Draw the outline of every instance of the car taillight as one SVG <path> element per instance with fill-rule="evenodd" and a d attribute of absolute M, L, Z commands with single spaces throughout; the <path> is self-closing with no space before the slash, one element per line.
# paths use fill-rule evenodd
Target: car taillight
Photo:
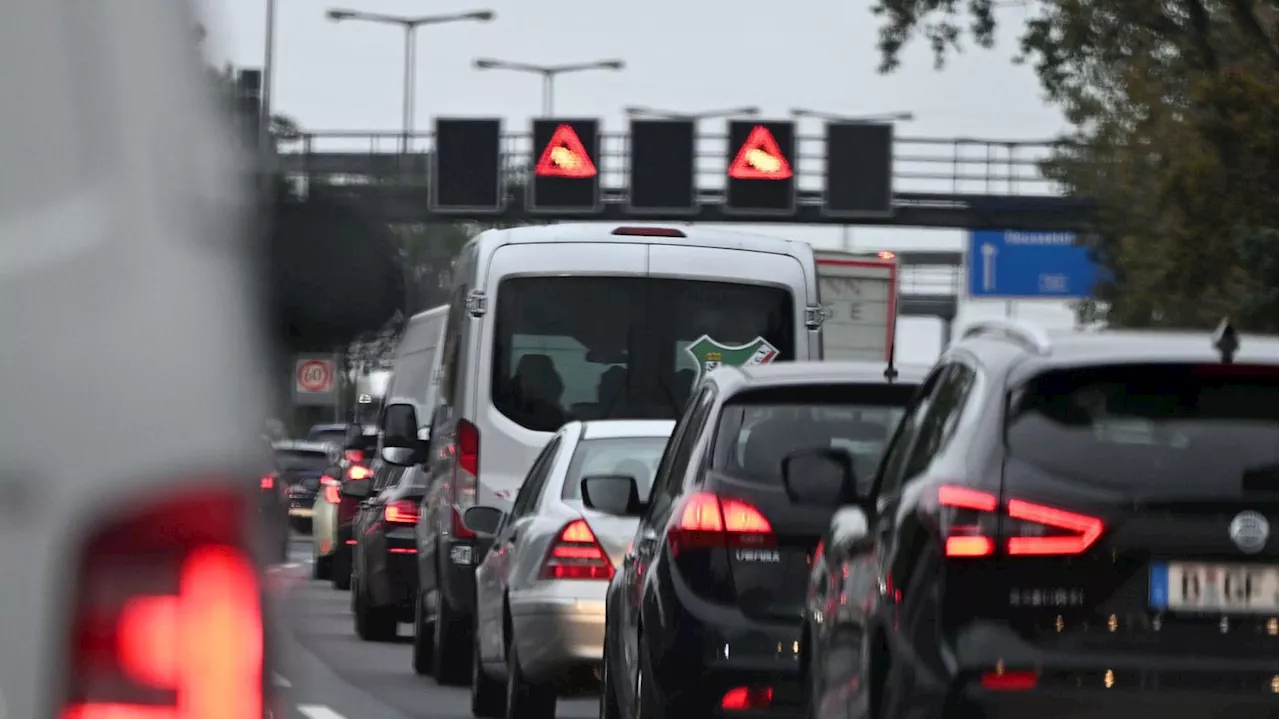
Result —
<path fill-rule="evenodd" d="M 352 480 L 362 480 L 369 479 L 373 473 L 369 468 L 359 464 L 353 464 L 347 471 L 347 479 Z"/>
<path fill-rule="evenodd" d="M 419 509 L 418 504 L 410 500 L 397 500 L 387 504 L 384 510 L 384 520 L 389 523 L 406 524 L 416 524 L 419 518 Z"/>
<path fill-rule="evenodd" d="M 264 715 L 264 633 L 259 576 L 250 555 L 245 495 L 218 492 L 175 498 L 130 514 L 90 535 L 77 565 L 74 613 L 70 622 L 66 693 L 59 719 L 104 719 L 142 717 L 161 719 L 257 719 Z"/>
<path fill-rule="evenodd" d="M 276 479 L 275 475 L 266 475 L 260 478 L 260 489 L 265 490 L 269 490 L 274 489 Z"/>
<path fill-rule="evenodd" d="M 939 487 L 939 505 L 952 509 L 946 525 L 945 554 L 950 557 L 983 557 L 995 554 L 997 530 L 1005 534 L 1004 551 L 1011 556 L 1036 556 L 1075 555 L 1083 553 L 1101 537 L 1105 528 L 1104 522 L 1099 518 L 1017 499 L 1009 499 L 1005 506 L 1003 526 L 998 528 L 1000 502 L 994 494 L 957 486 Z"/>
<path fill-rule="evenodd" d="M 475 505 L 480 455 L 480 435 L 478 427 L 464 419 L 459 419 L 456 428 L 456 456 L 451 486 L 453 511 L 452 532 L 455 537 L 464 538 L 474 537 L 474 533 L 465 527 L 462 520 L 462 513 L 468 508 Z"/>
<path fill-rule="evenodd" d="M 775 541 L 771 524 L 757 508 L 744 500 L 704 492 L 690 495 L 673 514 L 673 520 L 667 531 L 667 541 L 674 556 L 689 548 L 760 547 L 774 547 Z"/>
<path fill-rule="evenodd" d="M 614 573 L 613 565 L 588 524 L 581 518 L 567 524 L 561 531 L 548 553 L 540 573 L 540 579 L 556 580 L 563 579 L 586 580 L 610 580 Z"/>
<path fill-rule="evenodd" d="M 771 687 L 752 687 L 742 686 L 731 689 L 723 695 L 720 708 L 727 711 L 743 711 L 761 709 L 769 707 L 773 698 L 773 691 Z"/>
<path fill-rule="evenodd" d="M 350 449 L 344 452 L 345 459 L 351 462 L 360 462 L 364 461 L 364 453 L 362 450 Z"/>

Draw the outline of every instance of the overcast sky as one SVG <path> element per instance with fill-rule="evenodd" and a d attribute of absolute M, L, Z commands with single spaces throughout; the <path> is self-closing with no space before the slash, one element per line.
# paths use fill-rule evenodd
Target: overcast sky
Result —
<path fill-rule="evenodd" d="M 398 131 L 401 121 L 403 36 L 395 27 L 357 22 L 333 23 L 324 16 L 330 7 L 403 15 L 425 15 L 487 9 L 498 15 L 491 23 L 461 23 L 421 28 L 417 42 L 416 127 L 427 132 L 433 115 L 501 116 L 512 131 L 523 129 L 539 111 L 541 86 L 538 77 L 519 73 L 473 70 L 471 60 L 480 56 L 539 65 L 625 59 L 625 71 L 563 75 L 555 88 L 556 115 L 600 117 L 606 132 L 626 129 L 625 106 L 640 105 L 688 113 L 755 104 L 769 117 L 785 119 L 795 107 L 850 114 L 911 111 L 916 119 L 898 126 L 899 137 L 1047 140 L 1065 128 L 1059 112 L 1044 103 L 1031 69 L 1011 63 L 1026 10 L 1015 6 L 998 11 L 1006 23 L 993 50 L 971 49 L 936 72 L 924 43 L 916 43 L 903 55 L 903 67 L 891 75 L 878 75 L 877 26 L 870 0 L 654 0 L 632 3 L 598 0 L 347 0 L 332 5 L 310 0 L 278 0 L 273 110 L 293 117 L 307 130 Z M 210 34 L 206 47 L 213 60 L 246 67 L 263 65 L 266 0 L 199 0 Z M 964 231 L 857 227 L 848 233 L 854 249 L 961 249 Z M 942 343 L 940 322 L 907 317 L 899 323 L 898 356 L 909 361 L 932 361 Z M 751 230 L 808 241 L 816 247 L 840 247 L 842 230 L 832 227 L 755 225 Z M 1060 303 L 1018 303 L 1017 316 L 1051 327 L 1070 326 L 1070 315 Z M 1004 315 L 1004 302 L 964 302 L 958 326 L 978 317 Z M 800 130 L 817 135 L 821 125 L 806 119 Z M 914 189 L 899 181 L 897 190 Z"/>

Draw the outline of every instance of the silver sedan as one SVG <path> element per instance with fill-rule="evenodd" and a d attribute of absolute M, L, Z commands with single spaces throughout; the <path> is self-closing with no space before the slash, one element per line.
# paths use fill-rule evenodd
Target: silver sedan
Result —
<path fill-rule="evenodd" d="M 639 518 L 674 421 L 610 420 L 568 423 L 554 435 L 533 464 L 509 512 L 489 507 L 472 507 L 464 519 L 480 538 L 492 538 L 492 546 L 477 568 L 477 625 L 472 684 L 472 709 L 475 716 L 520 719 L 551 719 L 555 714 L 558 687 L 567 680 L 596 672 L 602 659 L 606 588 L 636 531 Z"/>

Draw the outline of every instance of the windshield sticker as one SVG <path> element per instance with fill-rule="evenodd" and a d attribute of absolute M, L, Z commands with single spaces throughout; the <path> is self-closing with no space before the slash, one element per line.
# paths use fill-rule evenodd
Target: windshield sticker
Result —
<path fill-rule="evenodd" d="M 729 345 L 717 342 L 705 334 L 684 349 L 692 357 L 698 368 L 695 385 L 708 373 L 723 365 L 738 367 L 748 367 L 768 364 L 778 357 L 779 351 L 762 337 L 758 337 L 750 342 L 739 345 Z"/>

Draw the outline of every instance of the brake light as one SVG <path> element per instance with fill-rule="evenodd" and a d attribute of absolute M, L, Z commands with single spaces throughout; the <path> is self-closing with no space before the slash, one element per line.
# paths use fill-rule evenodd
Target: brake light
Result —
<path fill-rule="evenodd" d="M 980 683 L 984 689 L 995 691 L 1027 691 L 1035 688 L 1038 682 L 1038 674 L 1033 671 L 1005 671 L 999 670 L 981 675 Z"/>
<path fill-rule="evenodd" d="M 351 462 L 360 462 L 364 461 L 364 453 L 362 450 L 354 449 L 349 449 L 344 452 L 345 459 Z"/>
<path fill-rule="evenodd" d="M 472 538 L 475 534 L 466 528 L 462 520 L 462 514 L 465 509 L 475 504 L 476 492 L 479 470 L 480 448 L 480 430 L 473 424 L 463 419 L 458 419 L 456 429 L 456 457 L 451 485 L 453 510 L 452 525 L 453 535 L 460 538 Z"/>
<path fill-rule="evenodd" d="M 355 464 L 347 469 L 347 478 L 351 480 L 364 480 L 372 477 L 372 471 L 367 467 L 357 464 Z"/>
<path fill-rule="evenodd" d="M 667 540 L 673 554 L 678 555 L 681 551 L 691 548 L 755 547 L 769 547 L 775 544 L 771 524 L 757 508 L 748 502 L 737 498 L 721 497 L 713 493 L 701 492 L 690 495 L 673 514 L 674 521 L 667 530 Z"/>
<path fill-rule="evenodd" d="M 263 490 L 270 490 L 274 488 L 275 484 L 275 475 L 266 475 L 260 478 L 260 488 Z"/>
<path fill-rule="evenodd" d="M 773 693 L 772 687 L 743 687 L 734 688 L 725 693 L 722 699 L 721 709 L 731 711 L 739 711 L 761 709 L 768 707 L 772 703 Z"/>
<path fill-rule="evenodd" d="M 541 569 L 540 578 L 548 580 L 570 579 L 577 580 L 610 580 L 614 573 L 613 565 L 588 524 L 581 518 L 567 524 L 562 530 L 550 549 Z"/>
<path fill-rule="evenodd" d="M 60 719 L 240 719 L 264 716 L 264 632 L 258 575 L 250 554 L 245 496 L 221 492 L 175 498 L 111 523 L 87 538 L 79 564 L 68 650 L 68 684 Z"/>
<path fill-rule="evenodd" d="M 416 524 L 419 518 L 419 509 L 418 504 L 410 500 L 397 500 L 387 504 L 384 510 L 384 520 L 389 523 L 406 524 Z"/>
<path fill-rule="evenodd" d="M 685 238 L 688 236 L 684 232 L 678 229 L 659 227 L 631 226 L 617 227 L 611 234 L 618 236 L 664 237 L 677 238 Z"/>
<path fill-rule="evenodd" d="M 1104 532 L 1105 523 L 1099 518 L 1011 498 L 1006 505 L 1003 532 L 1008 537 L 1004 545 L 1006 553 L 1013 556 L 1056 556 L 1081 554 L 1094 544 Z M 939 488 L 939 504 L 953 511 L 947 522 L 945 552 L 948 557 L 983 557 L 995 554 L 999 501 L 994 494 L 962 487 L 944 486 Z"/>

